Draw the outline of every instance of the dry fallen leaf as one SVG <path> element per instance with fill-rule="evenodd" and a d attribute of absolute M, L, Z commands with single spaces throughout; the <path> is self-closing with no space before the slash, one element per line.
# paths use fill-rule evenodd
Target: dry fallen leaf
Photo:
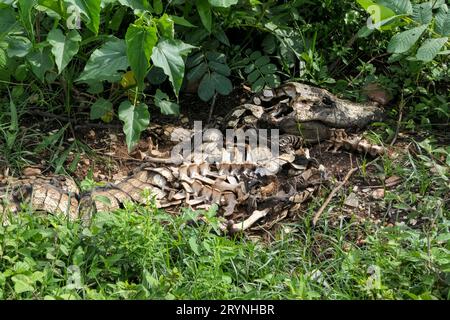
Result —
<path fill-rule="evenodd" d="M 140 150 L 138 149 L 136 150 L 129 155 L 134 158 L 139 160 L 143 160 L 146 156 L 146 154 Z"/>
<path fill-rule="evenodd" d="M 402 179 L 398 176 L 394 175 L 386 179 L 385 182 L 386 187 L 392 187 L 397 185 L 401 183 L 402 181 Z"/>
<path fill-rule="evenodd" d="M 355 193 L 351 193 L 346 199 L 344 203 L 344 205 L 348 206 L 349 207 L 357 208 L 359 205 L 359 200 Z"/>
<path fill-rule="evenodd" d="M 23 175 L 28 177 L 33 176 L 37 176 L 41 174 L 42 172 L 39 168 L 29 167 L 28 167 L 23 170 Z"/>
<path fill-rule="evenodd" d="M 379 189 L 377 189 L 373 191 L 372 196 L 373 199 L 378 200 L 383 199 L 385 195 L 385 190 L 381 188 Z"/>

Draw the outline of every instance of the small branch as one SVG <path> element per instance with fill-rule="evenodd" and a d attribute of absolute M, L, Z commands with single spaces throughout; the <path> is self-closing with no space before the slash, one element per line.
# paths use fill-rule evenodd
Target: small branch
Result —
<path fill-rule="evenodd" d="M 212 103 L 211 103 L 209 115 L 208 120 L 208 125 L 211 121 L 213 112 L 216 101 L 217 93 L 215 93 L 213 97 Z"/>
<path fill-rule="evenodd" d="M 397 140 L 398 136 L 400 132 L 401 123 L 403 118 L 403 109 L 405 105 L 406 102 L 405 101 L 403 98 L 403 92 L 402 95 L 399 107 L 399 117 L 397 121 L 396 129 L 395 134 L 390 144 L 392 146 L 394 145 Z"/>
<path fill-rule="evenodd" d="M 48 112 L 39 110 L 35 108 L 32 108 L 24 112 L 29 114 L 41 116 L 43 117 L 56 119 L 65 122 L 70 122 L 71 120 L 66 116 L 58 115 Z"/>
<path fill-rule="evenodd" d="M 333 189 L 321 207 L 315 215 L 313 219 L 313 226 L 315 226 L 318 220 L 334 196 L 348 181 L 353 174 L 358 170 L 359 170 L 359 166 L 350 170 L 340 184 Z"/>
<path fill-rule="evenodd" d="M 108 129 L 118 129 L 122 128 L 122 125 L 118 124 L 99 123 L 85 123 L 83 124 L 75 125 L 74 129 L 77 130 L 85 128 L 89 128 Z"/>

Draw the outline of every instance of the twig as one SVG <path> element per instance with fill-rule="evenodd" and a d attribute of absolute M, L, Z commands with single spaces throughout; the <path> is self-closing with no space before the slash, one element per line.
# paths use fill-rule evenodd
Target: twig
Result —
<path fill-rule="evenodd" d="M 208 120 L 208 125 L 211 121 L 213 112 L 216 101 L 217 93 L 215 93 L 213 97 L 213 98 L 210 109 Z"/>
<path fill-rule="evenodd" d="M 394 145 L 397 140 L 400 130 L 400 128 L 403 116 L 403 110 L 405 103 L 404 99 L 403 98 L 403 92 L 402 95 L 399 107 L 399 117 L 397 121 L 397 124 L 395 134 L 390 144 L 392 146 Z"/>
<path fill-rule="evenodd" d="M 87 128 L 109 129 L 117 129 L 122 128 L 122 125 L 118 124 L 100 123 L 86 123 L 82 124 L 78 124 L 74 126 L 75 130 L 77 130 Z"/>
<path fill-rule="evenodd" d="M 321 207 L 315 215 L 313 219 L 313 226 L 315 226 L 318 220 L 330 202 L 334 196 L 348 181 L 353 174 L 358 170 L 359 170 L 359 166 L 350 170 L 340 184 L 333 189 Z"/>
<path fill-rule="evenodd" d="M 48 118 L 51 118 L 66 122 L 70 122 L 70 121 L 69 117 L 60 115 L 58 115 L 48 112 L 39 110 L 35 108 L 32 108 L 24 112 L 32 115 L 36 115 Z"/>

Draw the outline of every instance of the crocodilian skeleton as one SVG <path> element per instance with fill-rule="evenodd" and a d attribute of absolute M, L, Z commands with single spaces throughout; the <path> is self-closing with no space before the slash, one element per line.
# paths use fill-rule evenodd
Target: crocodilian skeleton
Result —
<path fill-rule="evenodd" d="M 371 104 L 358 104 L 340 99 L 325 90 L 298 83 L 288 83 L 273 90 L 266 90 L 261 94 L 254 96 L 252 103 L 236 107 L 223 121 L 220 129 L 242 129 L 257 128 L 278 129 L 282 134 L 278 139 L 279 153 L 264 152 L 247 144 L 243 148 L 217 148 L 214 141 L 206 141 L 201 146 L 203 157 L 198 158 L 194 152 L 191 158 L 173 159 L 156 159 L 150 157 L 128 177 L 117 183 L 95 188 L 82 194 L 71 178 L 61 176 L 10 178 L 0 182 L 0 211 L 3 215 L 3 222 L 7 222 L 7 213 L 20 211 L 21 203 L 28 202 L 34 210 L 66 215 L 71 219 L 89 221 L 95 212 L 116 210 L 128 201 L 147 203 L 150 195 L 158 208 L 176 212 L 183 206 L 199 209 L 208 209 L 213 205 L 218 205 L 220 214 L 224 219 L 222 229 L 233 233 L 251 228 L 257 222 L 272 215 L 276 221 L 297 211 L 300 205 L 311 197 L 326 178 L 326 169 L 309 156 L 305 145 L 326 140 L 335 151 L 342 147 L 376 156 L 384 152 L 384 148 L 370 143 L 356 135 L 348 134 L 344 129 L 357 128 L 362 129 L 371 122 L 381 120 L 382 112 L 378 106 Z"/>

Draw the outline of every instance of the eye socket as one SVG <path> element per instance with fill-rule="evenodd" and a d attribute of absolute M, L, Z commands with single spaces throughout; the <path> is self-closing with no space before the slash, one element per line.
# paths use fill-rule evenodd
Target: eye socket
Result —
<path fill-rule="evenodd" d="M 327 107 L 331 107 L 330 108 L 335 106 L 335 102 L 328 96 L 324 96 L 322 99 L 322 104 Z"/>

